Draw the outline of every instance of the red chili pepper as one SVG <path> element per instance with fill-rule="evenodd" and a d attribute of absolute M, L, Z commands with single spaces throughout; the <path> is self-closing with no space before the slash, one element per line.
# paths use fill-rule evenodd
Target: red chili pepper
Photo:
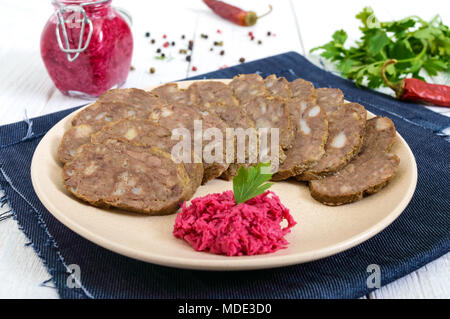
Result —
<path fill-rule="evenodd" d="M 429 103 L 440 106 L 450 107 L 450 86 L 437 84 L 431 84 L 415 78 L 411 78 L 403 79 L 396 84 L 393 83 L 388 80 L 386 74 L 386 69 L 388 65 L 397 63 L 397 60 L 393 59 L 394 60 L 389 60 L 383 65 L 382 74 L 383 79 L 386 84 L 395 91 L 398 99 L 419 102 Z"/>
<path fill-rule="evenodd" d="M 226 3 L 222 1 L 214 0 L 203 0 L 204 3 L 214 12 L 223 18 L 241 26 L 251 26 L 256 24 L 257 20 L 269 14 L 272 10 L 272 6 L 269 4 L 269 11 L 263 15 L 259 16 L 253 11 L 245 11 L 239 8 Z"/>

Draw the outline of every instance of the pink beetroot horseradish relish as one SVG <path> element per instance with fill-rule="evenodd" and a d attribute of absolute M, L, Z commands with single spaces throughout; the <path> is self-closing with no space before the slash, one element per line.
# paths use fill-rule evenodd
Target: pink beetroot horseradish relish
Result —
<path fill-rule="evenodd" d="M 184 240 L 196 250 L 217 254 L 232 256 L 253 255 L 271 253 L 286 248 L 289 243 L 284 237 L 296 223 L 286 207 L 281 204 L 279 197 L 272 192 L 268 191 L 245 202 L 236 205 L 233 192 L 227 191 L 222 193 L 211 194 L 192 200 L 190 206 L 183 204 L 181 212 L 177 215 L 173 232 L 174 236 Z M 282 221 L 287 221 L 287 225 L 282 228 Z"/>
<path fill-rule="evenodd" d="M 125 82 L 130 69 L 133 49 L 133 39 L 129 24 L 111 5 L 111 0 L 100 1 L 90 0 L 53 1 L 56 11 L 45 26 L 41 38 L 41 54 L 46 68 L 56 87 L 64 94 L 74 96 L 83 96 L 87 98 L 93 98 L 112 88 L 122 86 Z M 59 24 L 59 36 L 64 49 L 78 50 L 87 46 L 84 51 L 78 53 L 65 53 L 58 44 L 56 30 L 59 20 L 57 14 L 64 18 L 64 23 L 67 35 L 68 48 L 62 26 Z M 80 38 L 83 19 L 85 24 L 80 47 Z M 92 23 L 92 27 L 86 22 L 88 18 Z M 75 60 L 69 62 L 69 58 Z"/>

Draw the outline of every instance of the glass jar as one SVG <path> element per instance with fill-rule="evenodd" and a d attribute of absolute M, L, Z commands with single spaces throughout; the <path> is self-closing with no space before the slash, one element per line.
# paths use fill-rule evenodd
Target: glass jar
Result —
<path fill-rule="evenodd" d="M 48 72 L 56 86 L 64 95 L 92 98 L 97 97 L 109 89 L 122 86 L 125 82 L 130 69 L 133 49 L 133 40 L 130 25 L 131 21 L 126 14 L 111 7 L 111 0 L 62 0 L 53 2 L 56 11 L 50 18 L 44 28 L 41 38 L 41 55 Z"/>

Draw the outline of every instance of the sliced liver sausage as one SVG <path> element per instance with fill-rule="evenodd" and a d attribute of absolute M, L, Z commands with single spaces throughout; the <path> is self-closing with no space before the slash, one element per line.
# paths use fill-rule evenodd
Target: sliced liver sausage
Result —
<path fill-rule="evenodd" d="M 146 118 L 155 106 L 160 106 L 165 104 L 163 100 L 147 91 L 136 89 L 115 89 L 107 92 L 100 96 L 97 102 L 81 111 L 72 119 L 72 125 L 75 126 L 82 124 L 86 124 L 103 123 L 104 125 L 108 123 L 125 117 Z"/>
<path fill-rule="evenodd" d="M 172 135 L 169 130 L 159 125 L 147 120 L 137 119 L 124 119 L 117 122 L 106 125 L 98 132 L 91 136 L 92 143 L 97 144 L 101 144 L 110 139 L 132 143 L 136 145 L 147 147 L 155 147 L 174 156 L 172 153 L 173 147 L 179 142 L 172 139 Z M 182 158 L 175 157 L 175 162 L 180 163 L 182 162 L 190 179 L 190 189 L 187 200 L 191 198 L 201 184 L 203 177 L 203 165 L 200 163 L 194 163 L 192 155 L 191 161 L 185 163 Z"/>
<path fill-rule="evenodd" d="M 395 140 L 396 133 L 394 125 L 390 119 L 381 117 L 376 117 L 368 121 L 363 147 L 359 155 L 355 158 L 345 167 L 332 175 L 319 180 L 312 180 L 309 185 L 312 197 L 325 204 L 333 206 L 354 202 L 362 199 L 364 195 L 369 195 L 377 192 L 386 185 L 395 175 L 399 166 L 400 160 L 396 155 L 388 153 L 392 146 Z"/>
<path fill-rule="evenodd" d="M 189 97 L 186 91 L 178 88 L 178 84 L 174 83 L 167 83 L 152 90 L 151 93 L 152 93 L 164 100 L 169 104 L 176 105 L 183 105 L 185 106 L 190 104 Z"/>
<path fill-rule="evenodd" d="M 341 106 L 336 110 L 328 113 L 328 130 L 329 134 L 327 142 L 325 146 L 325 154 L 315 165 L 297 177 L 298 180 L 307 181 L 320 178 L 329 175 L 345 166 L 350 160 L 358 154 L 362 145 L 366 126 L 366 118 L 367 116 L 365 108 L 361 105 L 356 103 L 348 103 Z"/>
<path fill-rule="evenodd" d="M 206 112 L 202 112 L 193 107 L 181 105 L 168 105 L 163 107 L 157 108 L 150 115 L 149 120 L 166 128 L 173 132 L 173 130 L 178 128 L 185 129 L 190 133 L 191 139 L 191 150 L 196 151 L 194 141 L 195 127 L 194 125 L 196 120 L 201 121 L 203 132 L 211 127 L 214 130 L 218 129 L 224 137 L 226 127 L 225 123 L 212 113 Z M 222 175 L 227 170 L 229 166 L 226 162 L 225 152 L 226 150 L 222 139 L 218 140 L 212 139 L 211 141 L 204 139 L 200 149 L 195 155 L 203 159 L 204 169 L 203 184 Z M 221 154 L 212 154 L 212 150 L 220 148 L 220 143 L 223 151 Z M 211 149 L 211 158 L 206 158 L 209 153 Z M 216 161 L 214 155 L 220 159 Z"/>
<path fill-rule="evenodd" d="M 185 199 L 189 190 L 189 178 L 183 165 L 174 163 L 169 154 L 156 148 L 147 148 L 108 139 L 104 144 L 86 144 L 79 148 L 73 160 L 65 165 L 63 172 L 64 185 L 74 196 L 95 206 L 102 207 L 113 207 L 154 215 L 169 214 L 174 213 Z"/>
<path fill-rule="evenodd" d="M 137 89 L 115 89 L 105 93 L 93 104 L 77 113 L 71 122 L 72 126 L 64 135 L 60 144 L 58 152 L 59 159 L 64 163 L 70 161 L 77 148 L 90 141 L 90 135 L 101 129 L 104 125 L 126 118 L 147 118 L 154 107 L 165 105 L 164 101 L 149 92 Z"/>
<path fill-rule="evenodd" d="M 233 78 L 233 80 L 229 83 L 229 87 L 233 90 L 235 97 L 243 104 L 255 97 L 267 95 L 264 79 L 260 75 L 256 74 L 242 74 Z"/>
<path fill-rule="evenodd" d="M 290 83 L 290 90 L 293 97 L 289 99 L 288 106 L 294 127 L 294 138 L 292 148 L 286 151 L 286 159 L 279 168 L 278 172 L 273 175 L 273 180 L 277 181 L 284 180 L 302 173 L 309 168 L 317 163 L 324 153 L 324 146 L 327 140 L 328 134 L 328 124 L 326 114 L 322 108 L 316 104 L 316 93 L 312 83 L 301 79 L 298 79 Z"/>
<path fill-rule="evenodd" d="M 301 174 L 306 170 L 317 163 L 322 157 L 324 153 L 324 146 L 327 140 L 328 134 L 328 124 L 326 114 L 320 106 L 316 105 L 311 105 L 304 110 L 301 116 L 295 118 L 296 132 L 292 148 L 286 151 L 286 159 L 279 168 L 278 172 L 273 175 L 273 180 L 277 181 L 284 180 L 297 175 Z"/>
<path fill-rule="evenodd" d="M 277 77 L 277 76 L 273 74 L 265 78 L 265 84 L 266 88 L 272 95 L 277 96 L 284 98 L 290 98 L 292 97 L 292 93 L 291 89 L 290 84 L 284 77 Z"/>
<path fill-rule="evenodd" d="M 249 130 L 247 129 L 255 130 L 254 135 L 256 132 L 254 122 L 249 118 L 242 108 L 239 102 L 234 95 L 232 90 L 224 83 L 216 81 L 200 81 L 191 85 L 187 90 L 187 92 L 193 105 L 202 111 L 212 112 L 216 115 L 226 124 L 227 128 Z M 231 161 L 229 168 L 221 176 L 221 178 L 229 180 L 236 175 L 238 170 L 241 165 L 237 163 L 237 149 L 235 144 L 234 149 L 234 157 Z M 249 156 L 248 139 L 245 140 L 246 146 L 245 163 L 249 162 Z M 255 144 L 255 148 L 250 150 L 255 156 L 257 159 L 257 147 Z M 236 144 L 236 138 L 234 142 Z"/>

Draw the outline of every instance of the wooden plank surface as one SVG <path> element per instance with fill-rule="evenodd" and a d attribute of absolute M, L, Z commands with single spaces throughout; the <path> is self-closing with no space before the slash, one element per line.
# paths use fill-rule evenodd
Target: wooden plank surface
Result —
<path fill-rule="evenodd" d="M 251 28 L 238 27 L 213 15 L 200 1 L 161 1 L 156 5 L 152 1 L 124 0 L 114 0 L 113 4 L 130 12 L 133 18 L 133 30 L 135 45 L 133 60 L 134 71 L 130 72 L 126 87 L 145 87 L 215 70 L 223 66 L 237 65 L 241 57 L 248 61 L 292 50 L 305 54 L 313 47 L 327 42 L 334 30 L 344 28 L 349 32 L 350 38 L 355 39 L 359 36 L 354 15 L 362 9 L 363 3 L 355 1 L 347 1 L 344 9 L 341 2 L 327 0 L 312 2 L 289 0 L 272 1 L 266 0 L 228 1 L 263 14 L 270 3 L 274 5 L 274 11 Z M 0 38 L 4 39 L 0 45 L 0 125 L 22 120 L 25 115 L 32 117 L 49 113 L 86 103 L 86 101 L 65 96 L 55 89 L 45 70 L 39 54 L 40 32 L 53 10 L 49 1 L 15 0 L 0 0 L 0 10 L 2 14 L 0 21 Z M 58 298 L 55 288 L 41 287 L 40 283 L 49 278 L 47 271 L 30 246 L 25 246 L 27 240 L 12 218 L 0 223 L 0 297 Z M 450 253 L 417 271 L 370 294 L 368 298 L 450 298 Z M 445 22 L 449 24 L 449 4 L 441 1 L 410 1 L 407 7 L 401 2 L 382 1 L 366 1 L 364 5 L 371 4 L 381 19 L 395 19 L 412 14 L 417 14 L 428 19 L 437 11 L 442 14 Z M 171 58 L 162 61 L 155 59 L 157 49 L 167 40 L 176 44 L 162 51 Z M 190 64 L 185 59 L 185 55 L 178 54 L 180 49 L 185 49 L 189 40 L 195 41 Z M 434 111 L 450 116 L 450 110 L 432 107 Z M 214 46 L 213 41 L 223 41 L 223 47 Z M 256 39 L 251 42 L 248 32 L 252 32 Z M 145 32 L 151 32 L 151 38 L 145 38 Z M 155 74 L 148 72 L 151 67 L 155 68 Z M 201 38 L 202 33 L 208 35 L 208 39 Z M 150 44 L 150 39 L 155 39 L 155 44 Z M 224 55 L 220 55 L 221 50 L 225 50 Z M 267 36 L 269 30 L 272 36 Z"/>

